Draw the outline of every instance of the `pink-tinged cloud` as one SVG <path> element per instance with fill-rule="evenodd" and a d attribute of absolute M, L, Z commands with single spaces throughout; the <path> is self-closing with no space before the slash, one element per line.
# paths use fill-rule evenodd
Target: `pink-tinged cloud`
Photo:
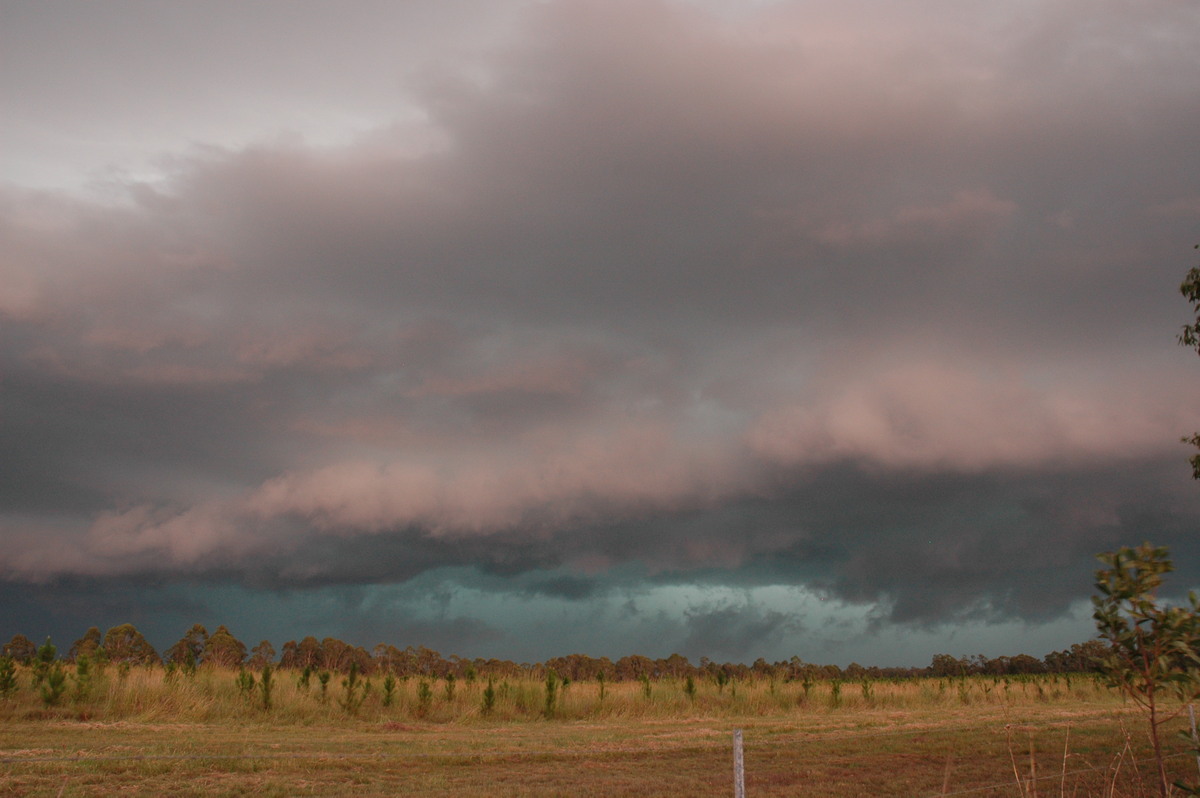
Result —
<path fill-rule="evenodd" d="M 299 366 L 309 369 L 324 371 L 339 371 L 362 370 L 374 364 L 377 356 L 366 347 L 354 344 L 348 337 L 302 332 L 294 335 L 271 335 L 243 342 L 237 349 L 235 356 L 237 362 L 263 369 L 269 369 Z"/>
<path fill-rule="evenodd" d="M 287 474 L 266 482 L 241 504 L 245 512 L 266 518 L 296 517 L 334 533 L 362 533 L 418 527 L 438 536 L 481 535 L 514 530 L 544 534 L 587 523 L 607 523 L 711 504 L 730 495 L 742 480 L 724 452 L 682 440 L 668 428 L 639 425 L 559 440 L 535 440 L 531 447 L 484 452 L 435 464 L 398 461 L 382 463 L 351 462 L 335 464 L 312 471 Z"/>
<path fill-rule="evenodd" d="M 414 398 L 437 397 L 467 397 L 471 396 L 516 393 L 579 395 L 597 372 L 596 365 L 581 358 L 557 358 L 520 364 L 503 370 L 492 370 L 479 376 L 459 377 L 438 374 L 430 376 L 407 394 Z"/>
<path fill-rule="evenodd" d="M 245 496 L 178 507 L 144 504 L 98 514 L 61 556 L 54 555 L 65 543 L 61 534 L 40 538 L 26 527 L 9 533 L 26 545 L 0 551 L 0 570 L 14 578 L 43 579 L 63 574 L 94 575 L 133 573 L 165 569 L 187 571 L 246 566 L 263 556 L 278 556 L 301 544 L 297 534 L 340 538 L 410 531 L 433 538 L 466 539 L 507 533 L 534 540 L 586 525 L 650 519 L 663 514 L 714 506 L 748 488 L 727 454 L 712 446 L 687 442 L 669 428 L 639 425 L 565 439 L 544 435 L 523 450 L 471 454 L 434 464 L 397 460 L 381 463 L 339 462 L 309 471 L 290 472 L 269 480 Z M 688 542 L 679 553 L 690 564 L 732 564 L 745 554 L 745 546 L 736 542 L 705 539 Z"/>
<path fill-rule="evenodd" d="M 243 543 L 254 538 L 246 535 L 247 530 L 239 530 L 234 518 L 218 504 L 207 504 L 178 511 L 141 505 L 123 511 L 101 513 L 88 530 L 86 545 L 91 553 L 110 562 L 117 562 L 129 558 L 143 567 L 149 558 L 160 559 L 174 567 L 210 564 L 214 552 L 220 552 L 223 560 L 239 558 L 249 548 Z"/>
<path fill-rule="evenodd" d="M 1012 364 L 1002 367 L 918 360 L 880 367 L 878 371 L 845 375 L 825 392 L 805 402 L 781 405 L 764 412 L 747 433 L 750 447 L 769 461 L 792 466 L 808 466 L 842 460 L 859 460 L 887 468 L 976 471 L 997 468 L 1027 468 L 1137 458 L 1159 451 L 1181 431 L 1198 420 L 1190 395 L 1194 384 L 1183 377 L 1165 392 L 1115 377 L 1112 384 L 1045 382 Z"/>
<path fill-rule="evenodd" d="M 886 217 L 857 223 L 841 221 L 830 222 L 816 229 L 813 234 L 817 241 L 833 247 L 867 246 L 872 247 L 902 246 L 925 242 L 977 241 L 986 238 L 1012 217 L 1018 208 L 1015 203 L 997 198 L 988 190 L 964 190 L 956 193 L 951 200 L 943 204 L 902 206 Z"/>

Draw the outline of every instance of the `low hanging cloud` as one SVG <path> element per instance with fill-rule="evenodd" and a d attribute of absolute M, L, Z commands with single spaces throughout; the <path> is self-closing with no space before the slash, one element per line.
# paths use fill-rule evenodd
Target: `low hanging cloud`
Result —
<path fill-rule="evenodd" d="M 898 622 L 1053 615 L 1079 594 L 1046 582 L 1009 541 L 1038 542 L 1045 567 L 1085 570 L 1092 552 L 1159 529 L 1175 543 L 1200 516 L 1177 439 L 1199 426 L 1200 368 L 1171 338 L 1186 309 L 1174 294 L 1199 217 L 1194 139 L 1200 90 L 1176 76 L 1194 71 L 1200 18 L 1177 3 L 1060 5 L 1050 8 L 777 3 L 716 13 L 699 4 L 643 1 L 522 3 L 505 34 L 465 56 L 398 65 L 395 121 L 326 147 L 286 137 L 176 151 L 155 181 L 126 181 L 105 199 L 0 185 L 0 578 L 15 583 L 124 576 L 251 582 L 273 588 L 405 581 L 453 567 L 484 577 L 548 573 L 587 602 L 631 568 L 668 583 L 809 584 Z M 726 648 L 768 638 L 779 617 L 738 618 Z M 723 614 L 719 608 L 691 619 L 698 635 Z"/>
<path fill-rule="evenodd" d="M 1103 387 L 1060 380 L 1052 386 L 1038 385 L 1015 363 L 990 364 L 985 370 L 966 362 L 913 361 L 899 365 L 881 364 L 865 373 L 843 374 L 829 381 L 829 392 L 816 399 L 767 411 L 749 430 L 750 446 L 767 460 L 789 466 L 860 460 L 895 469 L 914 468 L 971 472 L 999 468 L 1032 468 L 1146 457 L 1162 451 L 1173 430 L 1186 429 L 1194 416 L 1188 380 L 1167 376 L 1151 395 L 1138 383 Z"/>

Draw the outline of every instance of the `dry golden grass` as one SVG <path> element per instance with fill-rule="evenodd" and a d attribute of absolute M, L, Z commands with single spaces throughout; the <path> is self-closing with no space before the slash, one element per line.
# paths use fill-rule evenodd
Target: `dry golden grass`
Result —
<path fill-rule="evenodd" d="M 233 674 L 213 670 L 167 681 L 161 670 L 134 669 L 123 679 L 110 668 L 90 699 L 45 708 L 22 673 L 21 691 L 0 704 L 0 794 L 20 796 L 163 795 L 236 795 L 631 796 L 728 795 L 731 790 L 731 732 L 744 728 L 748 794 L 755 796 L 969 795 L 1138 797 L 1153 794 L 1150 770 L 1138 761 L 1148 755 L 1142 718 L 1115 695 L 1089 678 L 1000 682 L 988 680 L 875 683 L 868 701 L 859 684 L 845 683 L 835 708 L 829 684 L 816 685 L 805 700 L 798 684 L 743 683 L 721 692 L 705 683 L 692 703 L 679 683 L 657 683 L 647 701 L 639 684 L 609 684 L 602 703 L 597 684 L 570 684 L 553 719 L 542 717 L 543 693 L 538 681 L 510 683 L 488 717 L 481 710 L 482 683 L 460 683 L 449 700 L 441 683 L 431 684 L 432 702 L 421 718 L 417 682 L 401 683 L 392 706 L 382 706 L 378 681 L 356 715 L 339 706 L 340 676 L 331 681 L 327 700 L 297 688 L 295 674 L 281 674 L 273 709 L 265 710 L 238 694 Z M 1194 760 L 1180 741 L 1171 762 L 1173 776 L 1198 781 Z"/>

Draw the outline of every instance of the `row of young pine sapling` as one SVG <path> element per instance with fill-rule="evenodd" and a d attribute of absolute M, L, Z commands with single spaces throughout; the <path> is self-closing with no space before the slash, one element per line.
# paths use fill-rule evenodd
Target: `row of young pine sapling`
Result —
<path fill-rule="evenodd" d="M 286 679 L 287 701 L 336 706 L 349 715 L 357 715 L 367 701 L 385 712 L 403 701 L 407 713 L 418 718 L 430 717 L 437 704 L 447 707 L 439 716 L 472 714 L 469 706 L 476 704 L 479 716 L 491 717 L 503 700 L 518 717 L 536 714 L 549 719 L 561 715 L 571 680 L 548 668 L 541 682 L 519 679 L 515 684 L 489 676 L 481 689 L 475 686 L 478 676 L 471 668 L 463 679 L 472 689 L 464 694 L 455 675 L 412 677 L 386 673 L 373 682 L 353 662 L 344 674 L 309 666 L 299 671 L 275 668 L 270 663 L 255 671 L 242 664 L 233 680 L 243 708 L 271 712 L 279 700 L 282 678 Z M 815 680 L 810 674 L 783 688 L 778 679 L 756 679 L 740 683 L 747 697 L 782 710 L 788 706 L 837 709 L 847 704 L 864 707 L 916 701 L 942 704 L 955 698 L 963 704 L 996 700 L 1010 702 L 1014 685 L 1020 685 L 1024 698 L 1034 689 L 1037 701 L 1047 701 L 1072 691 L 1072 675 L 1058 674 L 1047 677 L 966 677 L 907 680 Z M 101 655 L 80 655 L 71 669 L 58 660 L 56 648 L 48 639 L 28 665 L 29 685 L 47 708 L 68 702 L 82 709 L 94 696 L 98 684 L 105 684 L 104 692 L 122 689 L 132 670 L 146 674 L 160 672 L 160 697 L 174 685 L 196 685 L 216 695 L 229 670 L 196 664 L 193 658 L 180 665 L 169 663 L 164 667 L 116 664 L 117 683 L 109 687 L 107 676 L 112 668 Z M 732 706 L 739 698 L 739 681 L 720 670 L 710 679 L 702 697 L 702 683 L 691 673 L 682 679 L 656 680 L 643 673 L 633 685 L 621 684 L 617 711 L 627 710 L 638 695 L 646 706 L 682 700 L 693 707 L 704 696 L 707 709 Z M 603 710 L 613 688 L 606 673 L 600 670 L 586 692 L 585 707 L 577 703 L 565 713 L 570 716 Z M 17 665 L 11 658 L 0 658 L 0 700 L 11 696 L 18 690 Z M 1102 690 L 1095 676 L 1075 674 L 1099 694 Z M 415 691 L 405 687 L 415 677 Z"/>

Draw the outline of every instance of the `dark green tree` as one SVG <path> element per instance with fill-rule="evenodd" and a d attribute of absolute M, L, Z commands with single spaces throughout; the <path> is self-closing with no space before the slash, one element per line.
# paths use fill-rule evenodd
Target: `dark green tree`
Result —
<path fill-rule="evenodd" d="M 1164 606 L 1156 599 L 1164 575 L 1173 570 L 1167 549 L 1146 543 L 1136 548 L 1125 547 L 1098 557 L 1105 567 L 1096 572 L 1096 587 L 1101 595 L 1093 597 L 1094 616 L 1100 636 L 1108 645 L 1101 665 L 1111 684 L 1120 689 L 1146 712 L 1157 770 L 1156 774 L 1160 796 L 1168 796 L 1168 786 L 1161 735 L 1161 726 L 1182 712 L 1187 702 L 1200 696 L 1197 647 L 1200 643 L 1200 598 L 1193 592 L 1188 594 L 1188 606 Z"/>
<path fill-rule="evenodd" d="M 1196 350 L 1200 355 L 1200 267 L 1192 267 L 1179 288 L 1185 298 L 1192 306 L 1192 311 L 1196 316 L 1196 322 L 1184 326 L 1178 338 L 1180 344 Z M 1200 453 L 1190 458 L 1194 478 L 1200 479 Z M 1183 442 L 1188 443 L 1200 449 L 1200 431 L 1189 437 L 1183 437 Z M 1195 249 L 1200 249 L 1200 245 L 1196 245 Z"/>

